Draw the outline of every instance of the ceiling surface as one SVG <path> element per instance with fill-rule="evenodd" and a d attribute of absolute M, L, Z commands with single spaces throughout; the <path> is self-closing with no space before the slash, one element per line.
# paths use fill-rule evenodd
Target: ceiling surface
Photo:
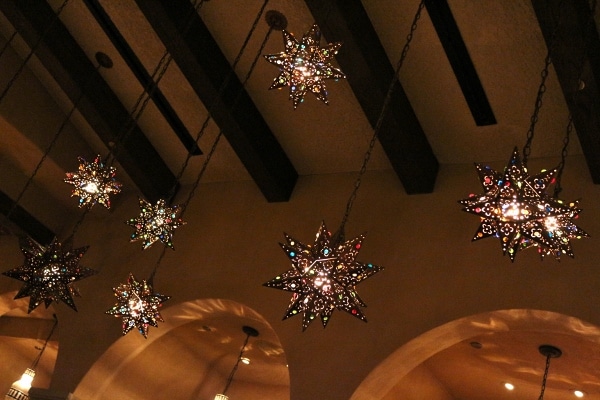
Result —
<path fill-rule="evenodd" d="M 336 196 L 343 200 L 362 165 L 366 175 L 393 182 L 403 201 L 419 209 L 437 203 L 426 196 L 456 197 L 447 180 L 468 170 L 474 180 L 473 161 L 503 167 L 515 147 L 522 151 L 531 137 L 530 163 L 559 165 L 570 114 L 574 122 L 566 153 L 593 194 L 600 179 L 600 125 L 595 74 L 600 72 L 600 39 L 588 1 L 425 0 L 408 42 L 418 1 L 365 0 L 226 0 L 70 0 L 14 0 L 0 2 L 0 89 L 0 195 L 2 256 L 12 262 L 5 270 L 20 262 L 13 233 L 26 234 L 43 244 L 78 229 L 84 217 L 62 183 L 66 171 L 76 171 L 78 155 L 90 160 L 98 154 L 114 162 L 125 193 L 114 198 L 110 216 L 126 220 L 137 195 L 153 202 L 164 197 L 187 205 L 202 199 L 227 214 L 225 221 L 240 221 L 236 226 L 211 225 L 208 218 L 202 228 L 183 227 L 199 236 L 203 229 L 233 232 L 232 248 L 247 240 L 236 236 L 259 221 L 248 214 L 262 215 L 279 232 L 277 218 L 299 203 L 321 209 L 340 184 L 336 177 L 348 182 Z M 158 365 L 173 352 L 183 355 L 163 367 L 176 374 L 177 365 L 204 377 L 183 382 L 175 398 L 210 398 L 209 385 L 219 386 L 238 354 L 242 325 L 255 324 L 264 334 L 253 348 L 258 369 L 241 378 L 258 399 L 268 386 L 276 399 L 291 385 L 291 399 L 302 400 L 319 389 L 306 387 L 313 374 L 296 381 L 309 361 L 294 365 L 295 355 L 284 357 L 292 335 L 278 330 L 279 323 L 249 311 L 253 305 L 244 302 L 246 276 L 235 282 L 225 270 L 213 272 L 229 283 L 212 294 L 244 303 L 193 303 L 196 297 L 182 293 L 184 308 L 169 311 L 174 320 L 164 334 L 124 361 L 115 348 L 131 349 L 138 343 L 132 333 L 117 342 L 111 353 L 99 344 L 84 362 L 91 366 L 101 353 L 106 366 L 76 373 L 76 383 L 59 377 L 59 389 L 75 392 L 87 400 L 93 392 L 127 391 L 165 396 L 142 384 L 157 371 L 140 365 Z M 358 390 L 352 399 L 435 398 L 406 390 L 440 387 L 436 398 L 461 400 L 536 398 L 545 362 L 536 347 L 547 343 L 564 346 L 564 355 L 552 363 L 558 387 L 548 391 L 547 399 L 573 399 L 572 389 L 582 389 L 590 399 L 600 399 L 599 342 L 571 327 L 540 333 L 526 329 L 479 333 L 448 344 L 414 367 L 418 376 L 374 369 L 381 361 L 408 340 L 390 340 L 356 376 L 365 378 L 370 372 L 393 383 L 388 393 L 367 397 Z M 346 79 L 326 80 L 328 105 L 309 92 L 295 109 L 287 88 L 268 90 L 280 71 L 262 56 L 284 51 L 284 39 L 273 18 L 299 40 L 316 23 L 322 33 L 321 44 L 342 42 L 333 64 L 345 73 Z M 110 246 L 110 254 L 93 253 L 101 262 L 120 256 L 128 260 L 102 281 L 111 286 L 133 265 L 133 257 Z M 83 232 L 113 246 L 109 222 L 94 216 L 99 228 L 83 227 Z M 318 399 L 348 398 L 362 382 L 343 382 Z M 51 312 L 26 316 L 21 303 L 19 315 L 7 314 L 1 318 L 51 320 Z M 205 198 L 212 190 L 236 193 L 226 204 Z M 433 328 L 440 315 L 423 317 L 420 334 Z M 235 259 L 227 250 L 210 259 L 217 265 Z M 515 381 L 516 392 L 485 383 Z M 313 183 L 325 190 L 316 197 L 305 195 Z M 27 335 L 23 349 L 44 335 Z M 197 319 L 188 321 L 185 306 L 195 310 Z M 198 256 L 190 249 L 182 251 L 186 261 Z M 549 47 L 552 51 L 546 77 L 543 72 Z M 499 304 L 509 309 L 522 304 L 508 300 Z M 448 220 L 433 220 L 430 225 L 452 225 Z M 309 220 L 309 212 L 302 208 L 296 216 Z M 93 385 L 101 378 L 106 383 L 101 391 Z M 595 257 L 589 254 L 581 261 L 591 265 Z M 544 308 L 533 299 L 524 305 Z M 15 285 L 1 288 L 14 294 Z M 257 198 L 242 195 L 257 190 Z M 240 210 L 247 200 L 251 211 Z"/>

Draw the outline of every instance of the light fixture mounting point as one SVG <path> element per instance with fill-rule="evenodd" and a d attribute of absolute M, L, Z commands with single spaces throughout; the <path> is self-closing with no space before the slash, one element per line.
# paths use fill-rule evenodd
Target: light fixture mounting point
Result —
<path fill-rule="evenodd" d="M 280 31 L 286 29 L 287 25 L 287 19 L 281 12 L 274 10 L 268 10 L 265 15 L 265 20 L 270 27 L 276 30 Z"/>
<path fill-rule="evenodd" d="M 96 60 L 99 64 L 101 66 L 108 69 L 113 67 L 113 62 L 111 58 L 106 54 L 102 52 L 97 52 L 95 55 Z"/>
<path fill-rule="evenodd" d="M 244 326 L 243 325 L 242 330 L 246 335 L 254 337 L 258 336 L 259 334 L 258 330 L 250 326 Z"/>
<path fill-rule="evenodd" d="M 539 352 L 546 357 L 557 358 L 561 356 L 562 355 L 562 351 L 558 348 L 554 346 L 550 345 L 542 345 L 540 346 L 539 347 Z"/>

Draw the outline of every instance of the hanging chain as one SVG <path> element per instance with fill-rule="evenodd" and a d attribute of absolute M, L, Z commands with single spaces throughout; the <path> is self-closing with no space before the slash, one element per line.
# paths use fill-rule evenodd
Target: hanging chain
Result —
<path fill-rule="evenodd" d="M 222 394 L 225 395 L 228 389 L 239 366 L 239 364 L 245 351 L 247 345 L 251 334 L 247 334 L 246 338 L 243 345 L 242 346 L 236 362 L 228 378 Z"/>
<path fill-rule="evenodd" d="M 206 169 L 223 135 L 223 130 L 219 130 L 210 150 L 206 156 L 200 171 L 184 203 L 181 203 L 179 217 L 182 218 L 192 198 L 193 198 Z M 241 96 L 242 91 L 249 79 L 260 57 L 273 30 L 273 27 L 270 27 L 251 65 L 249 70 L 241 84 L 242 88 L 238 93 L 231 107 L 231 111 L 235 108 Z M 250 33 L 247 37 L 242 47 L 244 49 L 247 45 L 253 32 L 256 28 L 262 14 L 269 0 L 265 0 L 263 6 L 260 10 L 258 15 L 253 24 Z M 148 281 L 151 285 L 159 267 L 166 253 L 166 247 L 163 247 L 162 251 L 155 265 Z M 210 112 L 196 138 L 197 143 L 206 127 L 210 118 Z M 236 58 L 232 71 L 228 76 L 229 79 L 234 72 L 233 70 L 241 57 L 243 49 Z M 180 178 L 190 157 L 189 154 L 180 173 L 179 178 Z M 223 83 L 221 90 L 225 85 Z"/>
<path fill-rule="evenodd" d="M 16 209 L 19 203 L 26 191 L 28 189 L 39 170 L 51 151 L 54 147 L 63 131 L 65 129 L 73 114 L 77 109 L 79 103 L 83 97 L 85 92 L 83 89 L 73 103 L 71 108 L 66 115 L 40 160 L 29 177 L 21 191 L 17 197 L 8 213 L 5 215 L 8 220 L 12 214 Z M 96 69 L 97 72 L 102 65 L 98 65 Z M 89 83 L 89 78 L 86 83 Z"/>
<path fill-rule="evenodd" d="M 425 4 L 424 0 L 422 0 L 414 17 L 409 34 L 407 35 L 405 44 L 402 51 L 401 56 L 396 66 L 391 84 L 389 85 L 387 93 L 383 103 L 382 109 L 375 125 L 373 135 L 369 143 L 369 147 L 364 156 L 363 162 L 357 178 L 354 184 L 353 190 L 348 200 L 344 214 L 338 231 L 336 234 L 337 240 L 342 240 L 344 236 L 344 228 L 352 208 L 362 181 L 362 178 L 365 173 L 369 162 L 382 124 L 391 100 L 394 89 L 399 77 L 399 72 L 403 64 L 409 49 L 412 39 Z"/>
<path fill-rule="evenodd" d="M 538 400 L 543 400 L 544 396 L 549 369 L 550 365 L 550 361 L 552 356 L 553 355 L 549 354 L 546 357 L 546 364 L 541 387 L 541 392 L 539 397 Z"/>
<path fill-rule="evenodd" d="M 247 46 L 260 20 L 269 1 L 270 0 L 265 0 L 256 17 L 245 39 L 232 64 L 231 71 L 225 78 L 221 84 L 212 104 L 208 109 L 207 116 L 195 138 L 195 146 L 198 146 L 198 142 L 203 136 L 209 123 L 212 119 L 212 112 L 218 105 L 224 92 L 235 73 L 235 69 L 244 53 Z M 192 156 L 191 152 L 189 152 L 180 169 L 169 194 L 166 199 L 171 199 L 174 197 L 177 186 L 187 167 Z M 256 62 L 256 60 L 249 71 L 252 71 Z M 263 44 L 260 51 L 262 52 Z"/>
<path fill-rule="evenodd" d="M 20 65 L 18 69 L 12 77 L 8 82 L 6 86 L 0 94 L 0 103 L 4 99 L 6 95 L 17 79 L 23 71 L 26 65 L 37 49 L 45 36 L 50 30 L 58 19 L 63 10 L 66 6 L 70 0 L 65 0 L 55 13 L 53 19 L 49 23 L 43 32 L 38 38 L 23 61 Z"/>
<path fill-rule="evenodd" d="M 563 139 L 563 145 L 561 153 L 561 161 L 557 167 L 556 182 L 553 195 L 557 199 L 562 189 L 561 182 L 567 156 L 568 156 L 568 147 L 572 131 L 574 127 L 573 117 L 572 113 L 569 113 L 569 117 L 565 135 Z M 585 55 L 589 40 L 589 36 L 587 32 L 594 27 L 594 17 L 597 3 L 596 0 L 592 0 L 590 3 L 590 12 L 587 24 L 583 29 L 584 42 L 582 54 L 579 63 L 577 81 L 577 85 L 581 84 L 585 60 Z M 576 103 L 577 97 L 581 89 L 577 87 L 573 94 L 572 100 L 575 105 Z"/>
<path fill-rule="evenodd" d="M 30 369 L 35 370 L 46 348 L 48 343 L 52 336 L 58 323 L 58 319 L 56 315 L 57 314 L 53 314 L 54 322 L 49 334 L 45 340 L 44 344 L 39 353 L 33 361 L 31 365 Z"/>
<path fill-rule="evenodd" d="M 154 69 L 149 82 L 137 99 L 121 132 L 116 138 L 114 147 L 110 149 L 108 154 L 105 158 L 107 165 L 111 166 L 116 161 L 120 148 L 116 147 L 124 142 L 127 136 L 135 129 L 140 118 L 148 104 L 171 63 L 173 58 L 167 48 Z M 186 18 L 187 22 L 183 29 L 181 34 L 185 35 L 189 29 L 193 20 L 193 15 L 197 13 L 206 0 L 196 0 L 193 5 Z"/>

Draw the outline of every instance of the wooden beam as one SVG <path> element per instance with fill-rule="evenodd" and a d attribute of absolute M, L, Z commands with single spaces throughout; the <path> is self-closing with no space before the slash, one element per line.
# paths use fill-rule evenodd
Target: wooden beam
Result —
<path fill-rule="evenodd" d="M 561 22 L 556 33 L 551 55 L 553 66 L 558 78 L 567 104 L 574 121 L 574 125 L 594 183 L 600 185 L 600 95 L 598 86 L 600 82 L 600 40 L 594 19 L 590 17 L 589 1 L 585 0 L 560 1 L 556 0 L 531 0 L 542 32 L 548 46 L 550 45 L 557 19 Z M 581 85 L 578 79 L 581 73 Z"/>
<path fill-rule="evenodd" d="M 18 205 L 14 208 L 15 202 L 7 195 L 0 191 L 0 211 L 4 216 L 8 216 L 8 222 L 13 223 L 24 233 L 40 244 L 43 245 L 49 245 L 55 236 L 55 233 L 53 232 L 29 213 L 25 209 Z"/>
<path fill-rule="evenodd" d="M 328 42 L 344 42 L 336 58 L 365 114 L 371 125 L 375 126 L 383 105 L 386 94 L 394 75 L 394 70 L 360 1 L 356 0 L 304 0 Z M 439 166 L 438 162 L 407 97 L 399 81 L 395 87 L 388 110 L 378 134 L 378 138 L 391 164 L 408 194 L 432 193 Z"/>
<path fill-rule="evenodd" d="M 233 71 L 227 60 L 192 5 L 188 0 L 136 0 L 136 3 L 161 39 L 198 96 L 202 100 L 233 149 L 268 201 L 273 202 L 288 200 L 297 181 L 297 172 Z M 228 79 L 227 83 L 221 91 L 222 84 Z"/>
<path fill-rule="evenodd" d="M 477 126 L 484 126 L 496 124 L 496 120 L 482 85 L 456 22 L 447 1 L 445 0 L 425 0 L 425 5 L 433 25 L 444 49 L 449 62 L 454 73 Z"/>
<path fill-rule="evenodd" d="M 153 201 L 168 194 L 176 183 L 175 177 L 137 125 L 126 134 L 125 127 L 132 122 L 130 115 L 96 69 L 94 65 L 60 21 L 55 19 L 53 10 L 45 0 L 21 0 L 17 1 L 0 1 L 0 10 L 15 28 L 30 47 L 34 47 L 43 34 L 35 53 L 37 57 L 71 100 L 75 102 L 79 97 L 78 109 L 105 144 L 109 147 L 116 143 L 115 157 L 138 187 L 145 197 Z M 48 29 L 48 21 L 53 21 L 52 25 Z"/>

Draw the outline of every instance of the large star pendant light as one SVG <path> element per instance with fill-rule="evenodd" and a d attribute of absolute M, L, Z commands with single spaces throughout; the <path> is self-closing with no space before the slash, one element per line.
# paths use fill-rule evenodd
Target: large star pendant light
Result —
<path fill-rule="evenodd" d="M 47 308 L 53 302 L 63 302 L 77 312 L 77 309 L 73 300 L 73 295 L 78 296 L 78 291 L 72 284 L 77 281 L 95 275 L 97 271 L 79 265 L 80 260 L 89 247 L 72 249 L 70 245 L 64 246 L 55 239 L 49 246 L 45 247 L 38 244 L 30 239 L 23 239 L 21 243 L 21 250 L 25 257 L 24 265 L 2 273 L 7 276 L 21 281 L 25 284 L 16 295 L 15 299 L 30 297 L 28 314 L 43 302 Z"/>
<path fill-rule="evenodd" d="M 130 236 L 130 242 L 142 240 L 144 250 L 148 248 L 154 243 L 159 240 L 168 247 L 174 249 L 172 240 L 174 230 L 187 223 L 177 216 L 178 206 L 167 207 L 164 199 L 159 199 L 154 206 L 146 200 L 139 198 L 140 214 L 137 218 L 130 219 L 126 223 L 135 228 L 135 232 Z"/>
<path fill-rule="evenodd" d="M 158 321 L 164 322 L 160 314 L 159 309 L 165 301 L 171 298 L 168 296 L 154 293 L 152 285 L 145 280 L 139 281 L 135 279 L 134 275 L 130 273 L 127 282 L 122 284 L 113 289 L 117 302 L 112 308 L 106 311 L 106 314 L 122 317 L 122 332 L 124 336 L 135 327 L 147 339 L 149 326 L 158 327 Z"/>
<path fill-rule="evenodd" d="M 108 209 L 111 205 L 109 196 L 113 193 L 118 194 L 121 190 L 122 184 L 115 180 L 116 168 L 104 164 L 100 155 L 98 155 L 93 162 L 87 162 L 83 157 L 78 158 L 80 164 L 77 172 L 67 172 L 64 181 L 74 186 L 71 196 L 77 196 L 80 198 L 79 203 L 79 208 L 85 205 L 91 208 L 98 202 Z"/>
<path fill-rule="evenodd" d="M 285 319 L 295 315 L 303 314 L 302 326 L 304 331 L 313 320 L 319 316 L 324 327 L 327 325 L 334 310 L 342 310 L 364 321 L 367 319 L 360 308 L 367 306 L 360 298 L 355 289 L 356 285 L 384 268 L 371 264 L 366 264 L 356 261 L 356 257 L 362 245 L 364 234 L 347 241 L 338 241 L 334 239 L 323 221 L 317 234 L 313 245 L 306 245 L 285 234 L 286 244 L 279 243 L 292 262 L 292 268 L 280 275 L 265 283 L 264 286 L 294 292 L 284 318 Z"/>
<path fill-rule="evenodd" d="M 345 74 L 339 69 L 332 66 L 330 62 L 337 53 L 342 43 L 331 43 L 324 47 L 320 47 L 321 32 L 317 25 L 313 25 L 311 29 L 303 36 L 300 42 L 289 32 L 282 30 L 285 49 L 282 53 L 265 55 L 266 60 L 280 69 L 280 74 L 273 82 L 269 89 L 274 89 L 289 86 L 289 97 L 293 102 L 294 109 L 303 101 L 305 94 L 309 91 L 324 103 L 328 105 L 327 89 L 324 81 L 328 79 L 346 79 Z"/>
<path fill-rule="evenodd" d="M 529 175 L 516 147 L 511 158 L 503 173 L 499 173 L 488 166 L 475 164 L 485 193 L 478 195 L 473 195 L 459 202 L 465 206 L 462 210 L 480 216 L 481 223 L 473 238 L 474 241 L 492 236 L 500 238 L 503 254 L 507 254 L 513 262 L 517 251 L 532 245 L 539 246 L 544 251 L 561 251 L 566 250 L 564 241 L 556 239 L 555 224 L 550 222 L 571 220 L 578 212 L 576 208 L 568 206 L 546 193 L 546 189 L 554 180 L 557 169 L 544 171 L 534 176 Z M 574 230 L 563 223 L 564 229 L 574 234 Z"/>

